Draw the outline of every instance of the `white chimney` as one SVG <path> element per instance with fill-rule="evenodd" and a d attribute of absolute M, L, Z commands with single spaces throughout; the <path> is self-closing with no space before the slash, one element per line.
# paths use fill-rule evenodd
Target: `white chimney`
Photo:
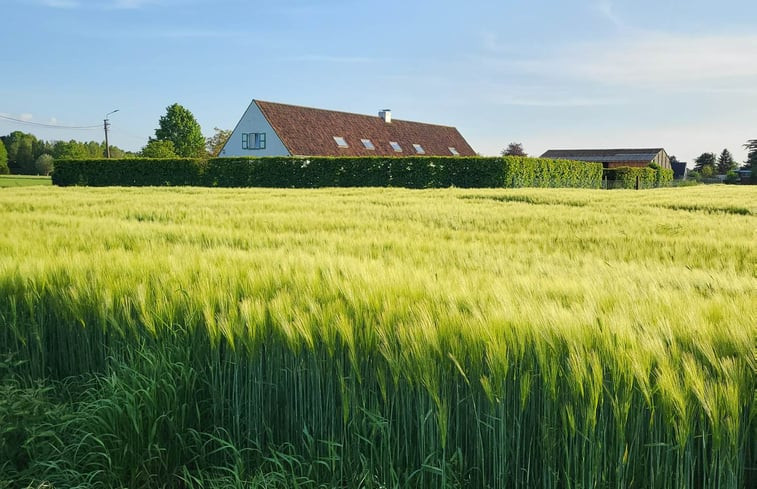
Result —
<path fill-rule="evenodd" d="M 386 123 L 391 123 L 391 109 L 384 109 L 380 111 L 379 112 L 379 117 Z"/>

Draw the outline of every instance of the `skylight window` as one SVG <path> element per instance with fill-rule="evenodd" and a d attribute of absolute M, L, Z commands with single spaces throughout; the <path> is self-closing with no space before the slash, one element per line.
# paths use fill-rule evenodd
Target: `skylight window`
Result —
<path fill-rule="evenodd" d="M 413 146 L 417 154 L 425 154 L 425 150 L 423 148 L 420 144 L 415 144 L 414 142 Z"/>
<path fill-rule="evenodd" d="M 347 148 L 349 147 L 346 141 L 343 137 L 335 136 L 333 138 L 340 149 L 341 148 Z"/>
<path fill-rule="evenodd" d="M 395 152 L 401 152 L 403 151 L 401 147 L 398 143 L 394 141 L 390 141 L 390 145 Z"/>
<path fill-rule="evenodd" d="M 448 148 L 450 152 L 453 156 L 459 156 L 459 152 L 454 147 L 450 147 Z"/>
<path fill-rule="evenodd" d="M 371 139 L 361 139 L 361 141 L 365 148 L 369 150 L 373 150 L 376 148 L 375 147 L 371 141 L 369 140 Z"/>

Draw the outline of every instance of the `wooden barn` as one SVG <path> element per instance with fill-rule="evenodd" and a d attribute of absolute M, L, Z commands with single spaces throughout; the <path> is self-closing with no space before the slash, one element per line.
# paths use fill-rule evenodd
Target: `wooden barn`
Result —
<path fill-rule="evenodd" d="M 601 162 L 604 168 L 631 167 L 646 167 L 653 162 L 663 168 L 672 169 L 669 156 L 663 148 L 644 148 L 642 149 L 584 149 L 562 150 L 549 150 L 542 155 L 541 158 L 562 159 L 592 162 Z"/>

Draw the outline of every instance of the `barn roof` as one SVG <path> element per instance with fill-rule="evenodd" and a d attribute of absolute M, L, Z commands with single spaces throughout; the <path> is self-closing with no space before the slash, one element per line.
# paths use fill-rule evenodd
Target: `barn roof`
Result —
<path fill-rule="evenodd" d="M 283 143 L 292 155 L 355 156 L 406 156 L 419 154 L 413 145 L 420 145 L 425 155 L 442 156 L 454 156 L 452 148 L 461 156 L 475 156 L 475 152 L 455 127 L 392 119 L 389 123 L 380 117 L 254 100 L 257 105 Z M 343 138 L 347 147 L 340 147 L 334 138 Z M 398 152 L 389 144 L 393 142 L 398 144 L 402 151 Z M 374 149 L 369 149 L 362 140 L 368 140 Z"/>
<path fill-rule="evenodd" d="M 593 162 L 648 162 L 654 159 L 664 148 L 644 148 L 642 149 L 585 149 L 563 150 L 549 150 L 542 155 L 543 158 L 564 159 Z"/>

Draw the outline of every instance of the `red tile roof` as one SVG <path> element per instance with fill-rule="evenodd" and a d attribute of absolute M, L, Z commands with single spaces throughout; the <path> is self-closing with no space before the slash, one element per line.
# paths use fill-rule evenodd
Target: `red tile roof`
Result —
<path fill-rule="evenodd" d="M 425 151 L 425 155 L 442 156 L 453 156 L 449 148 L 455 148 L 460 156 L 475 156 L 475 152 L 465 140 L 456 128 L 452 127 L 392 119 L 388 124 L 380 117 L 274 103 L 256 100 L 254 101 L 291 154 L 306 156 L 409 156 L 417 154 L 412 144 L 420 144 Z M 348 144 L 348 148 L 339 148 L 333 137 L 343 137 Z M 389 142 L 397 142 L 404 151 L 395 153 Z M 360 140 L 369 139 L 375 149 L 367 149 Z"/>

